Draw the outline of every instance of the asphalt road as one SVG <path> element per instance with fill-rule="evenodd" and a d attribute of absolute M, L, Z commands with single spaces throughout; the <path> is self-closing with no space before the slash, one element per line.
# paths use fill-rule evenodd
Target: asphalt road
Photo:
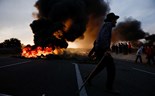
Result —
<path fill-rule="evenodd" d="M 119 96 L 155 96 L 155 66 L 145 65 L 139 64 L 135 64 L 131 62 L 127 61 L 117 60 L 115 60 L 116 66 L 116 77 L 114 85 L 114 88 L 120 91 L 120 95 Z M 106 69 L 103 70 L 103 71 L 94 78 L 92 82 L 92 86 L 86 86 L 86 90 L 88 90 L 87 92 L 88 96 L 118 96 L 118 95 L 111 94 L 104 92 L 105 88 L 106 78 Z M 83 77 L 91 71 L 95 66 L 96 65 L 89 66 L 85 64 L 80 64 L 80 70 L 83 76 Z"/>
<path fill-rule="evenodd" d="M 43 94 L 47 94 L 44 96 L 75 96 L 75 92 L 77 89 L 76 77 L 75 72 L 75 68 L 73 64 L 67 61 L 61 60 L 38 60 L 28 59 L 8 58 L 1 58 L 0 61 L 1 61 L 0 68 L 0 93 L 7 94 L 15 96 L 42 96 Z"/>
<path fill-rule="evenodd" d="M 1 96 L 1 94 L 7 94 L 13 96 L 77 96 L 77 91 L 79 87 L 82 83 L 83 77 L 89 73 L 95 66 L 94 64 L 86 63 L 80 63 L 76 60 L 64 60 L 60 59 L 54 60 L 55 59 L 50 60 L 34 59 L 24 59 L 12 57 L 3 57 L 5 58 L 0 58 L 0 96 Z M 117 60 L 115 60 L 116 66 L 116 73 L 115 88 L 119 90 L 121 92 L 119 96 L 155 96 L 155 66 L 150 66 L 137 64 L 133 64 L 132 62 Z M 79 96 L 117 96 L 119 95 L 110 94 L 105 92 L 104 90 L 106 79 L 106 70 L 104 70 L 94 78 L 92 82 L 93 86 L 85 86 L 81 92 Z M 82 78 L 79 77 L 81 76 Z"/>

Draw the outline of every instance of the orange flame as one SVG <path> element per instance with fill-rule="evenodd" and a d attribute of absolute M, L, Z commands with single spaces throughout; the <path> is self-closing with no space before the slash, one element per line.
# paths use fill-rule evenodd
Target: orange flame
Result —
<path fill-rule="evenodd" d="M 39 46 L 34 49 L 30 46 L 27 46 L 23 48 L 22 51 L 21 55 L 26 58 L 37 58 L 39 56 L 43 57 L 42 58 L 46 56 L 47 55 L 52 54 L 56 55 L 61 54 L 63 54 L 64 49 L 58 48 L 52 49 L 52 47 L 47 47 L 43 48 Z"/>

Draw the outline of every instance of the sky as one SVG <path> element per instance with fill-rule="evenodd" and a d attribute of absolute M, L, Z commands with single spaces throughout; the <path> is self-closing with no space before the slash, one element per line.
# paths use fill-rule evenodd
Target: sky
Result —
<path fill-rule="evenodd" d="M 32 13 L 37 11 L 34 5 L 37 0 L 0 0 L 0 43 L 7 39 L 14 38 L 16 38 L 20 40 L 21 42 L 22 43 L 26 45 L 28 44 L 32 44 L 33 46 L 33 34 L 31 29 L 29 26 L 32 22 L 34 19 L 32 15 Z M 130 17 L 135 19 L 141 21 L 142 25 L 142 29 L 146 32 L 150 33 L 151 34 L 155 34 L 155 0 L 106 0 L 104 1 L 108 1 L 108 2 L 110 6 L 110 12 L 114 12 L 115 14 L 120 16 L 119 20 L 117 21 L 119 22 L 123 21 L 126 18 Z"/>

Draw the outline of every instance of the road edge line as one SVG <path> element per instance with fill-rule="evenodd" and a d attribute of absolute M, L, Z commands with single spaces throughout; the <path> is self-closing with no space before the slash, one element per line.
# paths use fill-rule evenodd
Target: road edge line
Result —
<path fill-rule="evenodd" d="M 132 69 L 142 72 L 153 75 L 155 76 L 155 73 L 147 71 L 140 69 L 136 68 L 132 68 Z"/>
<path fill-rule="evenodd" d="M 24 62 L 20 62 L 8 65 L 2 66 L 0 66 L 0 69 L 3 68 L 9 67 L 21 64 L 29 62 L 32 62 L 30 61 L 26 61 Z"/>

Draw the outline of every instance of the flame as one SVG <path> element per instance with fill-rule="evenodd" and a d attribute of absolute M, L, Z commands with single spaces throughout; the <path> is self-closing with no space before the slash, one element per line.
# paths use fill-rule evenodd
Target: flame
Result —
<path fill-rule="evenodd" d="M 64 49 L 60 48 L 58 48 L 58 47 L 54 49 L 51 47 L 44 47 L 44 48 L 39 46 L 34 49 L 33 50 L 32 46 L 27 46 L 23 48 L 22 51 L 21 55 L 26 58 L 37 58 L 39 56 L 43 58 L 47 55 L 53 54 L 56 55 L 63 54 Z"/>
<path fill-rule="evenodd" d="M 69 45 L 68 48 L 78 48 L 78 44 L 77 46 L 76 42 L 68 42 Z"/>

